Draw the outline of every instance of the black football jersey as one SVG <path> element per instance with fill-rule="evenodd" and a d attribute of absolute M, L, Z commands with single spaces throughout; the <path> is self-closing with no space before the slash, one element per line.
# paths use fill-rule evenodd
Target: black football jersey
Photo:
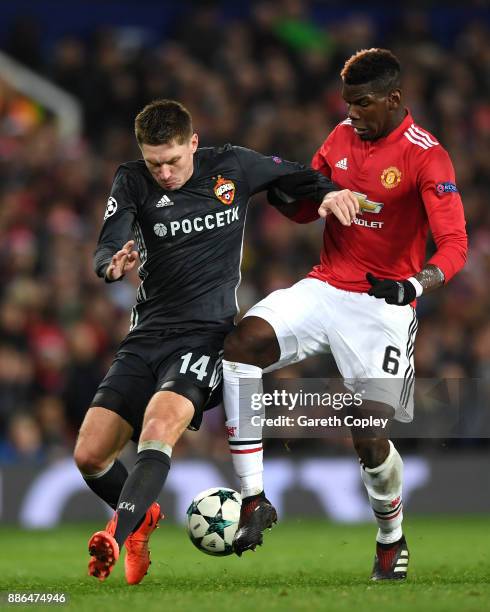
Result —
<path fill-rule="evenodd" d="M 116 172 L 94 258 L 95 270 L 102 278 L 113 255 L 130 239 L 135 239 L 140 258 L 139 275 L 141 280 L 132 312 L 130 330 L 153 331 L 169 327 L 190 330 L 230 329 L 238 310 L 236 292 L 239 285 L 244 230 L 248 201 L 252 195 L 266 189 L 281 176 L 305 169 L 301 164 L 266 156 L 242 147 L 226 145 L 222 147 L 199 148 L 194 155 L 194 170 L 190 179 L 178 190 L 168 191 L 160 187 L 152 177 L 143 159 L 122 164 Z"/>

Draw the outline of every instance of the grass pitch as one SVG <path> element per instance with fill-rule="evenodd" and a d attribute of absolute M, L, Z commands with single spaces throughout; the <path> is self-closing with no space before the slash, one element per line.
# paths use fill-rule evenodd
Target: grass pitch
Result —
<path fill-rule="evenodd" d="M 122 556 L 108 581 L 101 583 L 86 575 L 88 538 L 100 525 L 67 526 L 51 531 L 26 531 L 4 527 L 0 529 L 0 591 L 61 592 L 68 593 L 69 602 L 63 606 L 76 610 L 87 610 L 143 612 L 229 610 L 233 612 L 309 610 L 380 612 L 430 611 L 459 612 L 485 611 L 490 609 L 490 517 L 410 518 L 405 523 L 405 531 L 412 556 L 409 579 L 402 583 L 370 583 L 369 578 L 374 552 L 375 525 L 334 525 L 321 521 L 292 521 L 280 523 L 266 538 L 265 546 L 254 553 L 246 553 L 241 557 L 214 558 L 201 553 L 193 547 L 182 528 L 164 523 L 152 538 L 152 564 L 149 574 L 140 585 L 129 587 L 124 580 Z M 28 606 L 10 605 L 11 609 L 26 609 Z M 36 604 L 28 608 L 47 607 Z"/>

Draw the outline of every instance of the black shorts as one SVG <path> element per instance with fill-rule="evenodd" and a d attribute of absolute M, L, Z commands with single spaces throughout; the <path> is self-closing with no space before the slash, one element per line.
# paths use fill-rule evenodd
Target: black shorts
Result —
<path fill-rule="evenodd" d="M 189 428 L 195 430 L 199 429 L 203 412 L 220 404 L 222 400 L 222 367 L 223 343 L 227 332 L 199 333 L 182 330 L 167 330 L 161 333 L 131 333 L 120 345 L 110 369 L 100 384 L 91 405 L 105 408 L 115 412 L 127 421 L 133 428 L 132 440 L 137 441 L 140 435 L 145 411 L 152 396 L 168 381 L 179 381 L 187 383 L 191 390 L 198 386 L 202 400 L 197 407 L 193 401 L 196 411 Z"/>

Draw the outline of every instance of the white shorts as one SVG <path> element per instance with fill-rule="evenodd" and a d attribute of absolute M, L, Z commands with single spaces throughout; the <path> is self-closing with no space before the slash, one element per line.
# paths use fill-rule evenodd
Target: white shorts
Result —
<path fill-rule="evenodd" d="M 268 372 L 300 361 L 311 356 L 331 351 L 346 385 L 351 391 L 362 392 L 364 399 L 388 404 L 395 409 L 395 420 L 409 423 L 413 418 L 414 365 L 413 360 L 415 335 L 417 330 L 417 319 L 414 307 L 390 305 L 380 299 L 361 293 L 350 292 L 338 289 L 323 281 L 307 278 L 286 289 L 275 291 L 250 309 L 245 316 L 257 316 L 267 321 L 274 329 L 279 343 L 281 354 L 279 361 L 263 371 Z"/>

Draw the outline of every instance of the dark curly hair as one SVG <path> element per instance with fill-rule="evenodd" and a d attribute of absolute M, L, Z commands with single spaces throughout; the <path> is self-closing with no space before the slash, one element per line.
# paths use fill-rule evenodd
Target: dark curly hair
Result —
<path fill-rule="evenodd" d="M 358 85 L 368 83 L 373 83 L 373 88 L 377 91 L 388 91 L 400 87 L 400 79 L 401 67 L 398 58 L 390 51 L 386 49 L 376 48 L 372 48 L 359 51 L 347 60 L 340 74 L 345 84 L 350 85 Z"/>

